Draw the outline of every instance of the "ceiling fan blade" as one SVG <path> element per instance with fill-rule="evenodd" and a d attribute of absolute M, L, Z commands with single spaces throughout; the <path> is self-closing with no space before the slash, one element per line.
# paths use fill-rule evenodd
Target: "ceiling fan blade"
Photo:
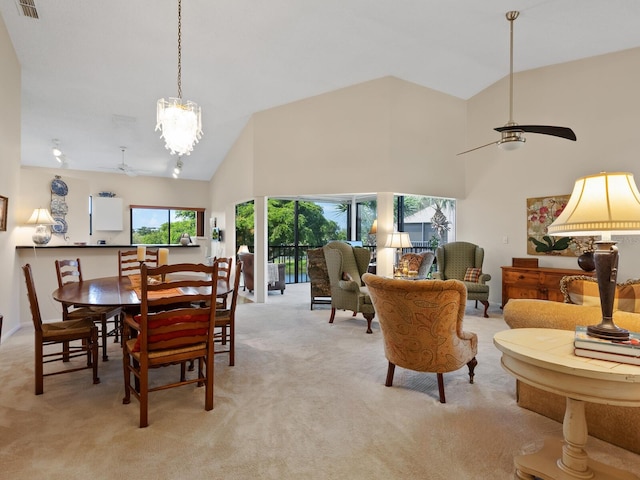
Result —
<path fill-rule="evenodd" d="M 495 141 L 484 145 L 473 148 L 469 150 L 458 153 L 457 156 L 460 155 L 468 153 L 485 147 L 496 144 L 500 141 Z"/>
<path fill-rule="evenodd" d="M 517 131 L 549 135 L 558 137 L 574 141 L 576 141 L 577 137 L 571 128 L 554 126 L 536 125 L 516 125 L 512 126 L 506 126 L 494 128 L 497 132 L 510 131 Z"/>

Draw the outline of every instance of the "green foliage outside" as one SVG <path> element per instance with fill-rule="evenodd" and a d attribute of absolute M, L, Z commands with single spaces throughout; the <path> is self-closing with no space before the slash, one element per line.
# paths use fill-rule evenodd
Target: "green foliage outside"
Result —
<path fill-rule="evenodd" d="M 159 228 L 142 227 L 133 231 L 132 240 L 132 244 L 179 244 L 180 237 L 183 233 L 187 233 L 193 237 L 196 235 L 196 212 L 188 210 L 180 210 L 175 212 L 176 221 L 171 222 L 170 239 L 169 236 L 169 222 L 161 224 Z"/>
<path fill-rule="evenodd" d="M 324 244 L 331 240 L 346 240 L 346 236 L 337 223 L 324 217 L 322 207 L 312 202 L 304 201 L 298 201 L 298 244 L 314 246 Z M 294 225 L 295 201 L 288 200 L 268 199 L 268 221 L 269 245 L 292 245 L 294 240 Z M 254 245 L 254 206 L 252 201 L 236 206 L 236 241 L 238 245 Z"/>

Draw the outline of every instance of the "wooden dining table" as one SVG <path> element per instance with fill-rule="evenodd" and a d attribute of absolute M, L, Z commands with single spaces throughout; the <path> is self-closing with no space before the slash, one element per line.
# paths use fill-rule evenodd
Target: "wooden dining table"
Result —
<path fill-rule="evenodd" d="M 53 291 L 52 296 L 56 301 L 81 306 L 109 306 L 134 307 L 139 306 L 141 302 L 133 287 L 132 283 L 128 276 L 114 276 L 92 279 L 85 279 L 81 282 L 75 282 L 69 283 Z M 218 280 L 216 297 L 225 297 L 231 293 L 232 288 L 228 281 Z"/>

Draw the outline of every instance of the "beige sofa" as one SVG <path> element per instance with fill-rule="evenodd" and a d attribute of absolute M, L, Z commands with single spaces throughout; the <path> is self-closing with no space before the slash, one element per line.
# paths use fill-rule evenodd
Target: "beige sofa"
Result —
<path fill-rule="evenodd" d="M 565 298 L 566 303 L 528 299 L 512 299 L 504 306 L 504 319 L 510 328 L 552 328 L 574 330 L 577 325 L 587 325 L 601 323 L 602 315 L 598 299 L 593 297 L 593 291 L 597 292 L 597 285 L 594 280 L 587 277 L 565 277 L 561 284 Z M 631 451 L 640 454 L 640 408 L 614 406 L 586 403 L 586 411 L 588 434 Z M 521 406 L 562 423 L 565 410 L 565 398 L 530 386 L 517 380 L 517 402 Z M 616 310 L 612 318 L 618 326 L 633 331 L 640 331 L 640 312 Z M 618 286 L 619 291 L 626 289 L 628 293 L 638 290 L 640 299 L 640 285 L 637 281 Z M 616 306 L 635 308 L 636 301 L 625 301 L 616 299 Z"/>

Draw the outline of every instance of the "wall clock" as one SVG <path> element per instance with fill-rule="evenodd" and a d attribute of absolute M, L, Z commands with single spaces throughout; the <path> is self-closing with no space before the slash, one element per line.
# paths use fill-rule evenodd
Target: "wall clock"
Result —
<path fill-rule="evenodd" d="M 51 183 L 51 192 L 56 195 L 61 196 L 66 196 L 68 192 L 68 187 L 64 181 L 58 177 L 56 177 Z"/>

